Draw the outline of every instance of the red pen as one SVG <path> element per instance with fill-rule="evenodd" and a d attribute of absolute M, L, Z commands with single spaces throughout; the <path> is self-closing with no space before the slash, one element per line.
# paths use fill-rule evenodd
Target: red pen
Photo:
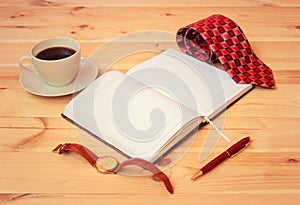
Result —
<path fill-rule="evenodd" d="M 236 155 L 240 152 L 247 147 L 250 142 L 250 137 L 245 137 L 233 145 L 224 152 L 215 158 L 203 167 L 196 173 L 193 175 L 191 179 L 194 180 L 195 180 L 213 169 L 213 168 L 217 166 L 221 163 L 227 159 L 232 157 Z"/>

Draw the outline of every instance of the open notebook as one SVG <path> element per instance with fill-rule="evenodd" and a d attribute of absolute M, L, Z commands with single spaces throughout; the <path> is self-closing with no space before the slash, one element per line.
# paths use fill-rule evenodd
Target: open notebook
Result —
<path fill-rule="evenodd" d="M 169 49 L 152 58 L 135 66 L 125 74 L 118 71 L 110 71 L 102 75 L 69 102 L 66 106 L 62 115 L 97 138 L 129 157 L 139 157 L 154 162 L 166 153 L 199 126 L 203 122 L 214 117 L 229 105 L 235 101 L 252 88 L 251 85 L 236 84 L 225 71 L 221 70 L 173 49 Z"/>

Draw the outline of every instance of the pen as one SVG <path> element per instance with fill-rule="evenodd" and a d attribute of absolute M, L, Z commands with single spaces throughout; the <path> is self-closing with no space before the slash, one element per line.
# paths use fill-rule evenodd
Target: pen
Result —
<path fill-rule="evenodd" d="M 232 157 L 236 155 L 245 148 L 247 147 L 247 146 L 250 142 L 250 137 L 245 137 L 233 145 L 224 152 L 215 158 L 203 167 L 196 173 L 193 175 L 191 179 L 194 180 L 195 180 L 213 169 L 213 168 L 217 166 L 225 160 Z"/>

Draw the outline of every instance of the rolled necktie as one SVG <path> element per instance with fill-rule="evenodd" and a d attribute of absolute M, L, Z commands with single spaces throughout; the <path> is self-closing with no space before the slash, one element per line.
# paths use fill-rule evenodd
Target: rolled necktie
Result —
<path fill-rule="evenodd" d="M 256 56 L 241 28 L 232 20 L 220 14 L 216 14 L 204 19 L 198 21 L 187 26 L 183 27 L 178 30 L 176 40 L 178 45 L 183 52 L 202 61 L 209 62 L 214 62 L 218 59 L 223 66 L 223 67 L 236 83 L 243 84 L 250 84 L 268 88 L 275 88 L 275 83 L 272 70 Z"/>

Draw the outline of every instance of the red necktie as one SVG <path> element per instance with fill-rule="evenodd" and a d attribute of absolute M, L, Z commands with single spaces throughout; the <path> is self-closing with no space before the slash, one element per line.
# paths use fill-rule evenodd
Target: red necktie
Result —
<path fill-rule="evenodd" d="M 215 60 L 219 60 L 227 72 L 236 83 L 257 85 L 268 88 L 275 88 L 275 84 L 272 70 L 257 57 L 253 51 L 241 28 L 234 22 L 230 18 L 217 14 L 179 29 L 177 33 L 177 43 L 183 52 L 196 58 L 203 61 L 210 62 L 208 61 L 214 62 Z"/>

